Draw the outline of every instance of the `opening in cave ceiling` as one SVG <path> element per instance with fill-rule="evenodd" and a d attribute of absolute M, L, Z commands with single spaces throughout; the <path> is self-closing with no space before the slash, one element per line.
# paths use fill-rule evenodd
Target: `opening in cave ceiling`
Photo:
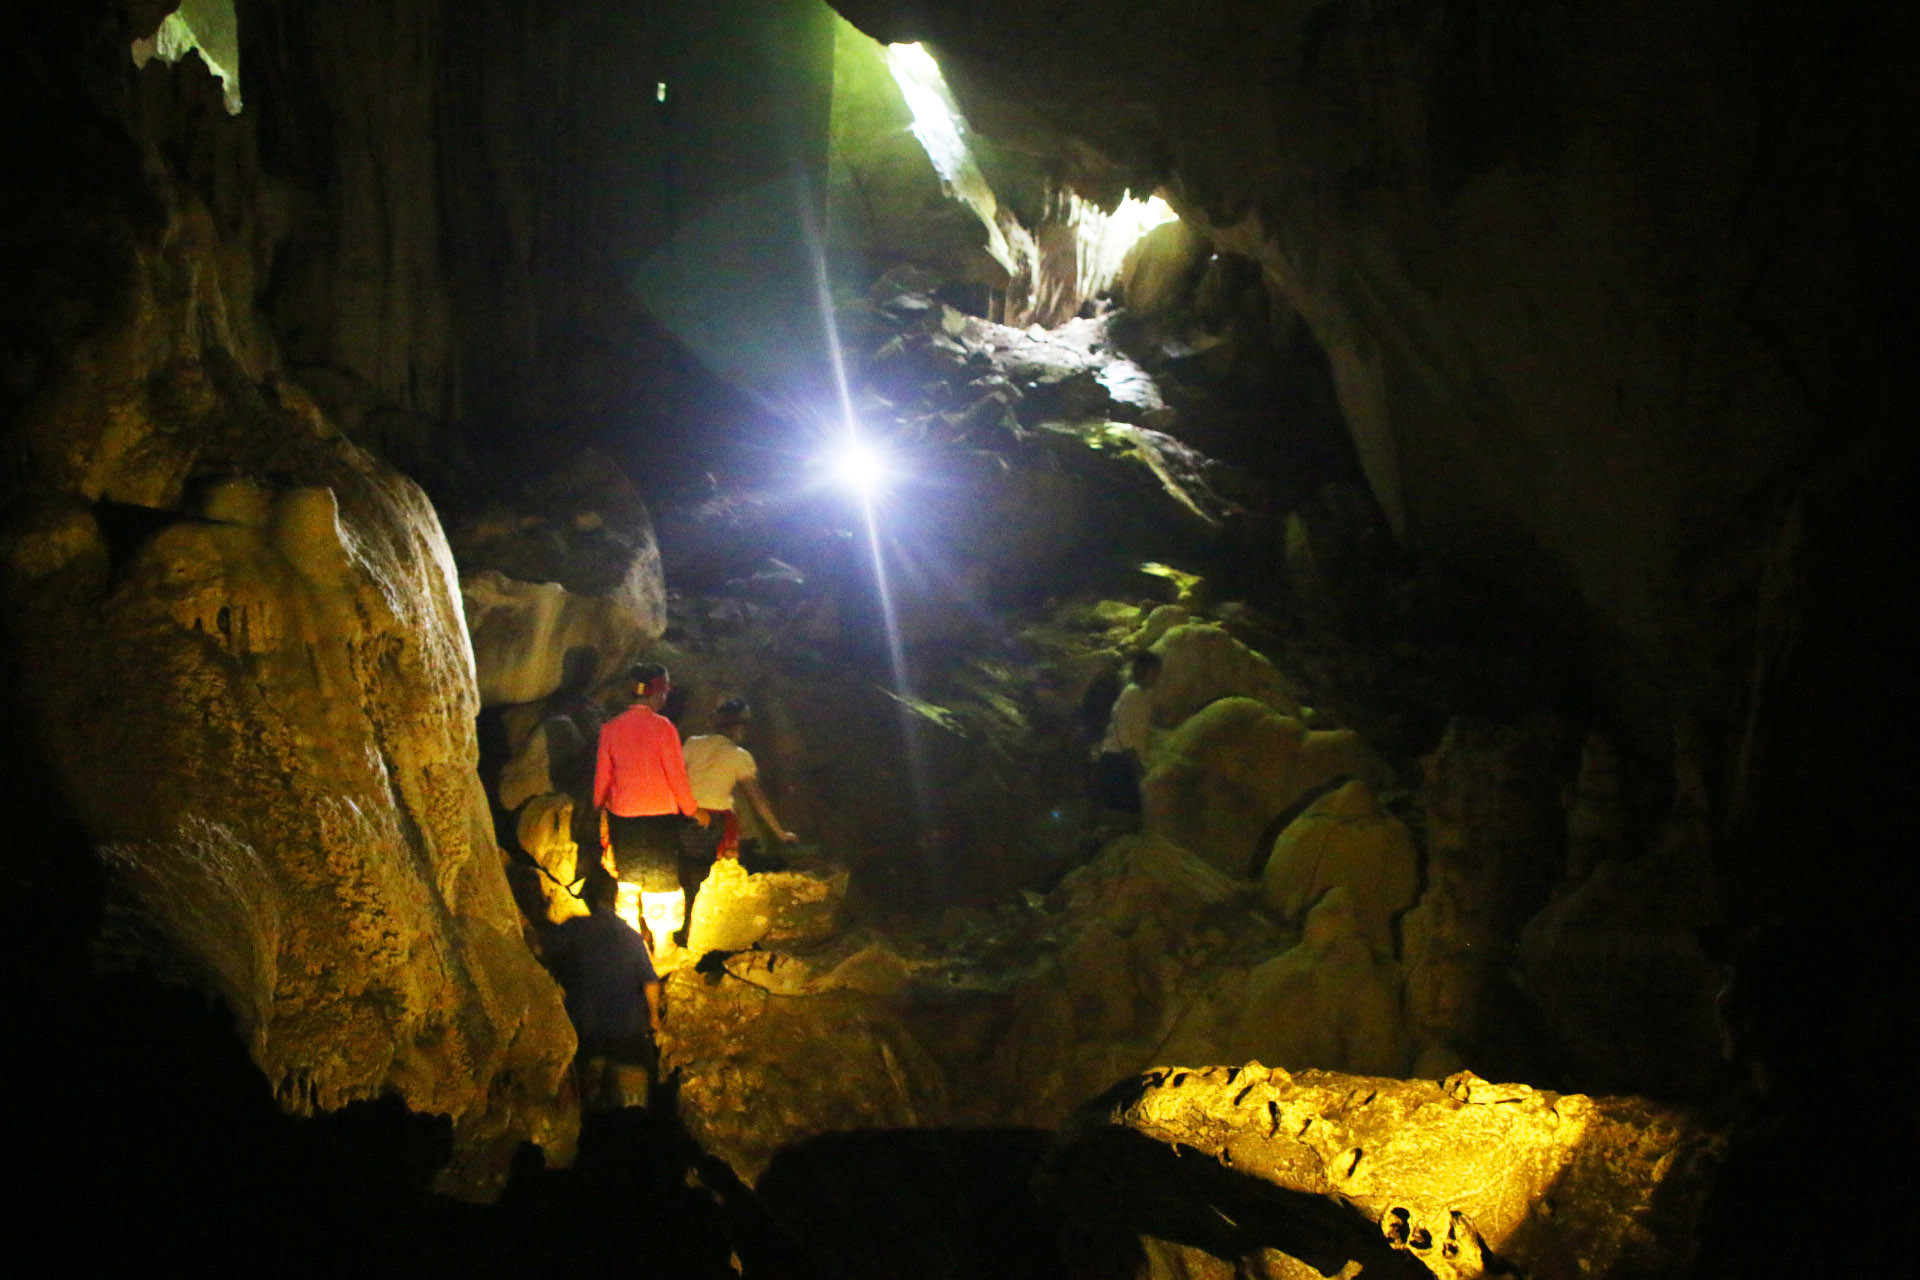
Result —
<path fill-rule="evenodd" d="M 225 107 L 229 114 L 238 114 L 242 108 L 238 22 L 233 0 L 183 0 L 178 9 L 167 15 L 153 35 L 133 42 L 131 52 L 135 67 L 143 67 L 155 57 L 171 66 L 191 54 L 197 54 L 211 73 L 222 81 Z"/>

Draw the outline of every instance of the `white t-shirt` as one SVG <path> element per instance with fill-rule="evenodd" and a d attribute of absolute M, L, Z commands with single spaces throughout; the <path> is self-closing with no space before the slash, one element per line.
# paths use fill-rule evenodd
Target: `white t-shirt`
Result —
<path fill-rule="evenodd" d="M 1129 751 L 1142 758 L 1146 757 L 1152 721 L 1153 701 L 1150 690 L 1129 682 L 1121 691 L 1113 706 L 1106 735 L 1100 746 L 1101 754 Z"/>
<path fill-rule="evenodd" d="M 684 751 L 687 774 L 696 804 L 703 809 L 732 810 L 734 788 L 740 782 L 757 776 L 757 766 L 752 754 L 723 734 L 693 736 L 684 743 Z"/>

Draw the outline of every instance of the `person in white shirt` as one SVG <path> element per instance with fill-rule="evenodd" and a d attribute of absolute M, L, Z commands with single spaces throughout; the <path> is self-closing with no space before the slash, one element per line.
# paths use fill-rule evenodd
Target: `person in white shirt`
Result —
<path fill-rule="evenodd" d="M 1099 805 L 1131 814 L 1140 813 L 1141 803 L 1139 784 L 1152 726 L 1153 699 L 1151 691 L 1159 676 L 1162 661 L 1155 653 L 1141 652 L 1131 660 L 1129 683 L 1122 689 L 1111 710 L 1107 730 L 1095 756 L 1093 795 Z"/>
<path fill-rule="evenodd" d="M 797 844 L 798 836 L 782 826 L 757 778 L 757 764 L 751 753 L 739 744 L 750 718 L 750 708 L 744 700 L 730 698 L 717 708 L 714 733 L 688 738 L 683 747 L 688 778 L 696 804 L 707 821 L 691 835 L 681 857 L 680 878 L 686 902 L 686 915 L 676 939 L 683 946 L 693 913 L 693 901 L 717 859 L 738 857 L 738 825 L 734 805 L 736 790 L 743 791 L 770 833 L 784 844 Z"/>

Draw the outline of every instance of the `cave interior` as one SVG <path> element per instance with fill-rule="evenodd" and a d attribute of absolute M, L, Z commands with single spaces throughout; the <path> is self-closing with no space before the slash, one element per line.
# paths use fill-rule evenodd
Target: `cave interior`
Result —
<path fill-rule="evenodd" d="M 1915 721 L 1911 490 L 1920 393 L 1920 15 L 1896 0 L 1601 0 L 1127 0 L 59 0 L 0 12 L 0 552 L 5 1042 L 9 1274 L 913 1277 L 1723 1277 L 1903 1274 L 1920 1151 L 1913 974 Z M 742 851 L 681 902 L 685 944 L 655 943 L 667 1007 L 648 1106 L 583 1111 L 567 1009 L 544 956 L 595 869 L 594 740 L 640 660 L 667 665 L 681 734 L 713 733 L 735 697 L 775 820 L 741 804 Z M 1109 806 L 1093 761 L 1133 655 L 1158 656 L 1134 815 Z"/>

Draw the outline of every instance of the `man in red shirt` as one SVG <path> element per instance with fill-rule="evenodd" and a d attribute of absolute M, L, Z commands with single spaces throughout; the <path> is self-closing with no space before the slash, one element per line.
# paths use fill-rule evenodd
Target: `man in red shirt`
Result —
<path fill-rule="evenodd" d="M 634 685 L 639 701 L 604 725 L 599 737 L 593 799 L 599 812 L 603 864 L 619 881 L 639 886 L 652 944 L 664 941 L 659 925 L 670 934 L 685 910 L 677 871 L 688 818 L 703 819 L 688 781 L 679 734 L 672 723 L 659 714 L 672 688 L 666 668 L 648 662 L 631 668 L 627 677 Z"/>

